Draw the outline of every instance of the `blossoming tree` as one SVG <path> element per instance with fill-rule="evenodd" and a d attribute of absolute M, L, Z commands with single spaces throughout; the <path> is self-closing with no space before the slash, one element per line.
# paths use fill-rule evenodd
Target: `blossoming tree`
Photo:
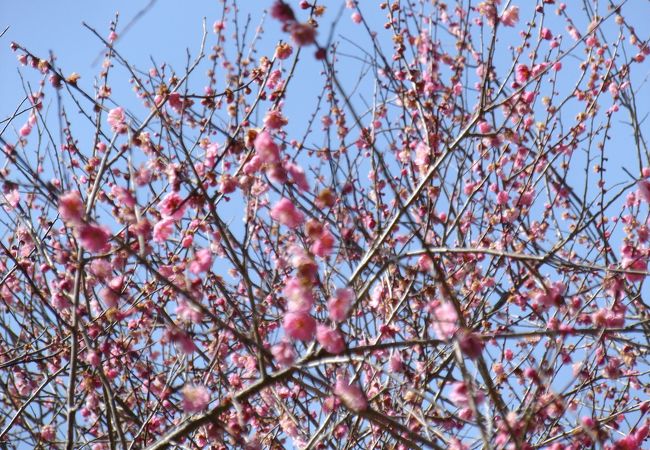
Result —
<path fill-rule="evenodd" d="M 641 449 L 648 433 L 648 311 L 644 296 L 649 247 L 650 160 L 643 126 L 647 111 L 648 31 L 634 26 L 639 14 L 633 1 L 438 1 L 337 2 L 268 0 L 248 22 L 237 13 L 237 1 L 221 1 L 218 20 L 182 68 L 125 60 L 120 51 L 120 28 L 116 19 L 107 32 L 87 31 L 105 47 L 103 67 L 92 87 L 48 55 L 38 55 L 18 42 L 11 44 L 25 73 L 39 82 L 1 126 L 2 220 L 0 246 L 0 442 L 20 448 L 226 448 Z M 130 84 L 135 93 L 132 104 L 116 104 L 114 94 Z M 344 21 L 356 31 L 352 41 L 335 30 Z M 301 102 L 301 115 L 289 111 L 290 102 Z"/>

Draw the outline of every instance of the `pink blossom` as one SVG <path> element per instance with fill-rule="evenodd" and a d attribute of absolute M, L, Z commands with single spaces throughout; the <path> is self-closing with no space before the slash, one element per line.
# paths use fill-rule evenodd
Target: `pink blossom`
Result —
<path fill-rule="evenodd" d="M 96 351 L 89 351 L 86 355 L 85 359 L 88 364 L 93 367 L 97 367 L 101 364 L 101 359 L 100 354 Z"/>
<path fill-rule="evenodd" d="M 507 191 L 500 191 L 497 195 L 496 201 L 497 205 L 504 206 L 508 204 L 509 199 L 509 195 Z"/>
<path fill-rule="evenodd" d="M 485 121 L 482 121 L 478 123 L 478 128 L 480 133 L 484 134 L 489 133 L 492 129 L 491 125 L 489 123 Z"/>
<path fill-rule="evenodd" d="M 541 35 L 542 39 L 547 40 L 551 40 L 553 37 L 552 32 L 547 28 L 542 28 L 541 33 Z"/>
<path fill-rule="evenodd" d="M 263 131 L 256 137 L 254 142 L 254 146 L 256 153 L 260 158 L 261 162 L 268 163 L 276 163 L 280 161 L 280 156 L 278 147 L 273 140 L 272 136 L 267 131 Z"/>
<path fill-rule="evenodd" d="M 68 191 L 59 197 L 59 205 L 58 210 L 61 218 L 67 223 L 74 225 L 79 225 L 82 221 L 85 209 L 79 191 Z"/>
<path fill-rule="evenodd" d="M 513 27 L 516 25 L 519 20 L 519 6 L 511 6 L 503 12 L 501 16 L 501 22 L 504 26 Z"/>
<path fill-rule="evenodd" d="M 90 270 L 98 279 L 103 280 L 107 279 L 111 275 L 112 271 L 112 267 L 109 261 L 102 259 L 94 259 L 90 265 Z"/>
<path fill-rule="evenodd" d="M 101 290 L 100 295 L 102 299 L 108 308 L 112 308 L 117 306 L 120 296 L 124 286 L 124 276 L 119 275 L 110 280 L 107 286 Z"/>
<path fill-rule="evenodd" d="M 118 108 L 111 109 L 108 114 L 107 121 L 111 127 L 112 130 L 117 133 L 126 133 L 127 129 L 128 129 L 125 122 L 125 116 L 124 111 L 122 107 L 116 107 Z"/>
<path fill-rule="evenodd" d="M 311 247 L 311 250 L 314 255 L 324 258 L 328 256 L 332 253 L 335 241 L 334 237 L 328 228 L 324 228 L 321 234 L 315 240 Z"/>
<path fill-rule="evenodd" d="M 270 10 L 270 15 L 277 20 L 284 23 L 296 20 L 292 8 L 288 4 L 281 0 L 276 0 L 272 6 Z"/>
<path fill-rule="evenodd" d="M 328 352 L 334 354 L 341 354 L 345 349 L 345 343 L 343 337 L 339 331 L 322 324 L 318 324 L 316 332 L 316 337 L 320 345 Z"/>
<path fill-rule="evenodd" d="M 286 125 L 288 122 L 286 118 L 282 114 L 279 110 L 272 110 L 267 112 L 264 119 L 264 124 L 267 128 L 272 130 L 279 129 Z M 268 135 L 267 131 L 260 134 L 260 135 L 265 133 Z M 257 151 L 257 145 L 256 148 Z"/>
<path fill-rule="evenodd" d="M 399 373 L 404 371 L 404 363 L 403 363 L 401 354 L 399 352 L 395 352 L 390 355 L 389 360 L 389 366 L 391 371 L 394 372 Z"/>
<path fill-rule="evenodd" d="M 182 219 L 186 208 L 186 202 L 184 202 L 182 197 L 176 192 L 171 192 L 164 197 L 162 201 L 158 205 L 158 209 L 163 217 L 170 217 L 176 220 Z"/>
<path fill-rule="evenodd" d="M 297 245 L 292 245 L 289 249 L 288 253 L 291 256 L 290 261 L 291 266 L 295 268 L 298 272 L 299 277 L 306 283 L 312 283 L 316 280 L 316 276 L 318 269 L 318 267 L 311 256 L 305 250 L 305 249 Z"/>
<path fill-rule="evenodd" d="M 638 185 L 637 197 L 641 198 L 648 203 L 650 203 L 650 181 L 646 180 L 640 180 L 637 185 Z"/>
<path fill-rule="evenodd" d="M 628 269 L 636 271 L 647 271 L 648 262 L 646 258 L 636 257 L 624 257 L 621 261 L 621 265 L 623 269 Z M 626 273 L 625 277 L 628 281 L 633 283 L 640 282 L 644 280 L 646 275 L 644 274 L 630 273 Z"/>
<path fill-rule="evenodd" d="M 433 311 L 433 329 L 439 339 L 445 340 L 452 338 L 458 329 L 458 315 L 452 303 L 448 302 L 444 302 L 437 306 Z"/>
<path fill-rule="evenodd" d="M 4 195 L 7 202 L 8 203 L 4 206 L 6 211 L 10 211 L 16 208 L 17 207 L 20 200 L 20 193 L 18 189 L 19 188 L 14 188 Z"/>
<path fill-rule="evenodd" d="M 171 338 L 177 347 L 179 351 L 187 355 L 191 354 L 197 350 L 197 347 L 192 338 L 185 333 L 180 330 L 176 330 L 171 332 Z"/>
<path fill-rule="evenodd" d="M 202 385 L 187 385 L 182 389 L 183 396 L 182 409 L 187 413 L 197 413 L 203 411 L 208 405 L 210 401 L 210 395 L 208 389 Z"/>
<path fill-rule="evenodd" d="M 107 250 L 109 240 L 111 236 L 110 230 L 105 227 L 93 224 L 83 224 L 78 229 L 78 238 L 82 248 L 92 253 L 98 253 Z"/>
<path fill-rule="evenodd" d="M 32 130 L 32 126 L 28 123 L 26 123 L 20 128 L 19 133 L 21 137 L 25 137 L 29 135 L 30 134 Z"/>
<path fill-rule="evenodd" d="M 416 156 L 414 161 L 417 166 L 422 170 L 425 166 L 429 164 L 430 158 L 430 150 L 428 146 L 423 142 L 419 142 L 415 148 Z"/>
<path fill-rule="evenodd" d="M 554 282 L 550 287 L 545 290 L 540 291 L 534 296 L 535 303 L 548 307 L 553 306 L 560 306 L 563 302 L 563 296 L 566 290 L 566 286 L 561 282 Z"/>
<path fill-rule="evenodd" d="M 51 301 L 52 306 L 57 310 L 61 311 L 70 308 L 71 304 L 67 296 L 63 293 L 57 288 L 52 289 Z"/>
<path fill-rule="evenodd" d="M 310 316 L 308 312 L 303 311 L 287 312 L 283 321 L 283 327 L 286 333 L 291 339 L 303 341 L 309 341 L 313 340 L 316 330 L 316 322 L 314 318 Z"/>
<path fill-rule="evenodd" d="M 290 57 L 293 52 L 293 50 L 292 46 L 287 43 L 281 43 L 276 46 L 275 55 L 278 59 L 283 60 L 284 60 Z"/>
<path fill-rule="evenodd" d="M 353 302 L 355 295 L 353 290 L 349 288 L 340 288 L 335 291 L 334 296 L 329 299 L 327 304 L 328 312 L 330 319 L 335 322 L 342 322 L 346 320 Z"/>
<path fill-rule="evenodd" d="M 282 366 L 290 366 L 294 361 L 296 356 L 295 352 L 291 343 L 286 341 L 282 341 L 275 345 L 271 348 L 271 352 L 275 360 Z"/>
<path fill-rule="evenodd" d="M 613 447 L 610 447 L 614 450 L 642 450 L 641 442 L 644 440 L 638 440 L 636 436 L 632 435 L 629 435 L 617 441 L 616 440 Z"/>
<path fill-rule="evenodd" d="M 157 243 L 161 243 L 167 240 L 172 233 L 174 228 L 174 219 L 170 217 L 167 217 L 157 222 L 153 229 L 153 240 Z"/>
<path fill-rule="evenodd" d="M 484 1 L 478 4 L 477 8 L 479 13 L 484 16 L 489 25 L 493 27 L 495 25 L 497 17 L 497 10 L 495 5 L 492 1 Z"/>
<path fill-rule="evenodd" d="M 516 66 L 515 73 L 515 78 L 518 84 L 523 84 L 527 82 L 529 78 L 531 73 L 529 68 L 527 65 L 523 64 L 519 64 Z"/>
<path fill-rule="evenodd" d="M 186 301 L 180 300 L 176 309 L 176 313 L 179 318 L 185 321 L 192 323 L 200 323 L 203 319 L 204 315 L 202 311 L 193 305 Z"/>
<path fill-rule="evenodd" d="M 301 282 L 298 278 L 290 278 L 283 290 L 283 295 L 287 298 L 288 302 L 287 309 L 291 312 L 302 311 L 306 312 L 310 311 L 313 305 L 314 301 L 313 293 L 310 287 Z"/>
<path fill-rule="evenodd" d="M 536 93 L 532 91 L 527 91 L 523 93 L 522 93 L 521 97 L 522 101 L 526 104 L 532 104 L 536 96 Z"/>
<path fill-rule="evenodd" d="M 568 26 L 567 29 L 567 30 L 569 34 L 573 39 L 577 41 L 581 39 L 581 34 L 576 28 L 572 26 Z"/>
<path fill-rule="evenodd" d="M 247 175 L 251 175 L 258 171 L 260 169 L 263 162 L 261 157 L 258 155 L 254 155 L 243 167 L 243 172 Z"/>
<path fill-rule="evenodd" d="M 365 395 L 359 387 L 355 384 L 350 384 L 348 377 L 344 376 L 345 377 L 338 377 L 334 389 L 334 394 L 339 397 L 345 406 L 349 409 L 355 412 L 360 412 L 365 411 L 368 407 L 368 403 Z"/>
<path fill-rule="evenodd" d="M 128 189 L 114 185 L 111 188 L 111 192 L 118 202 L 118 203 L 131 208 L 135 207 L 136 201 L 132 193 Z"/>
<path fill-rule="evenodd" d="M 40 437 L 45 441 L 54 441 L 56 437 L 56 432 L 55 428 L 51 425 L 47 425 L 43 426 L 40 433 Z"/>
<path fill-rule="evenodd" d="M 351 16 L 352 21 L 356 24 L 357 24 L 361 23 L 362 19 L 362 18 L 361 14 L 357 11 L 355 11 Z"/>
<path fill-rule="evenodd" d="M 304 216 L 302 212 L 298 211 L 293 203 L 289 199 L 283 198 L 271 209 L 270 214 L 271 218 L 290 228 L 295 228 L 301 225 L 304 221 Z"/>
<path fill-rule="evenodd" d="M 449 397 L 450 401 L 460 408 L 466 408 L 470 406 L 470 393 L 466 383 L 462 382 L 457 382 L 452 385 L 452 389 Z M 482 391 L 475 390 L 474 395 L 474 403 L 477 405 L 481 404 L 484 401 L 485 397 Z"/>
<path fill-rule="evenodd" d="M 291 178 L 296 185 L 300 190 L 304 192 L 309 191 L 310 187 L 305 173 L 303 169 L 299 166 L 290 162 L 286 164 L 286 169 Z"/>
<path fill-rule="evenodd" d="M 215 21 L 213 24 L 213 32 L 216 34 L 218 34 L 225 29 L 226 25 L 226 23 L 222 21 Z"/>
<path fill-rule="evenodd" d="M 195 259 L 191 263 L 189 269 L 191 273 L 195 274 L 199 274 L 205 272 L 209 270 L 212 264 L 212 254 L 210 249 L 202 249 L 196 252 Z"/>
<path fill-rule="evenodd" d="M 484 346 L 483 342 L 477 334 L 472 332 L 468 330 L 463 330 L 458 337 L 458 342 L 462 353 L 471 359 L 475 359 L 479 357 L 483 350 Z"/>
<path fill-rule="evenodd" d="M 307 23 L 302 23 L 294 22 L 289 29 L 292 38 L 296 45 L 301 46 L 305 46 L 313 44 L 317 33 L 315 28 L 311 24 Z"/>
<path fill-rule="evenodd" d="M 452 438 L 449 444 L 448 450 L 469 450 L 470 446 L 463 444 L 460 440 L 456 438 Z"/>

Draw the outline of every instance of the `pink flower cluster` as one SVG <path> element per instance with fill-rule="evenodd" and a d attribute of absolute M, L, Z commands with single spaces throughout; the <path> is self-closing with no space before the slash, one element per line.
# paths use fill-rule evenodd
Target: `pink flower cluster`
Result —
<path fill-rule="evenodd" d="M 440 340 L 447 340 L 452 338 L 458 329 L 458 316 L 455 308 L 453 304 L 449 302 L 442 302 L 432 310 L 433 321 L 432 325 L 435 333 Z"/>
<path fill-rule="evenodd" d="M 301 23 L 296 21 L 296 18 L 291 6 L 286 3 L 282 0 L 276 0 L 272 6 L 270 12 L 272 17 L 283 23 L 283 30 L 291 33 L 291 36 L 295 43 L 300 46 L 305 46 L 313 44 L 315 42 L 316 30 L 310 23 Z"/>
<path fill-rule="evenodd" d="M 270 215 L 272 219 L 290 228 L 295 228 L 301 225 L 304 221 L 304 214 L 297 209 L 291 200 L 283 197 L 279 202 L 274 205 L 270 212 Z"/>
<path fill-rule="evenodd" d="M 470 400 L 471 396 L 469 388 L 465 382 L 457 382 L 452 385 L 452 389 L 449 396 L 450 401 L 460 408 L 466 408 L 470 406 Z M 479 406 L 485 400 L 485 396 L 483 392 L 475 389 L 474 392 L 474 403 Z"/>
<path fill-rule="evenodd" d="M 648 260 L 646 253 L 629 245 L 624 245 L 621 251 L 622 257 L 621 262 L 621 266 L 623 269 L 627 269 L 639 272 L 647 272 Z M 625 278 L 630 282 L 635 283 L 643 281 L 645 279 L 646 275 L 642 273 L 625 273 Z"/>
<path fill-rule="evenodd" d="M 116 133 L 123 134 L 128 131 L 128 127 L 126 123 L 126 118 L 123 107 L 116 107 L 118 108 L 111 109 L 108 114 L 107 121 L 111 127 L 112 131 Z"/>
<path fill-rule="evenodd" d="M 210 395 L 208 389 L 202 385 L 186 385 L 182 391 L 183 395 L 182 408 L 186 413 L 197 413 L 203 411 L 208 405 L 210 401 Z"/>
<path fill-rule="evenodd" d="M 91 223 L 87 223 L 84 219 L 85 212 L 85 208 L 78 191 L 70 191 L 60 196 L 58 210 L 60 216 L 66 224 L 72 227 L 79 242 L 82 248 L 92 253 L 98 253 L 109 250 L 109 241 L 112 235 L 111 231 L 106 227 Z"/>
<path fill-rule="evenodd" d="M 315 220 L 310 220 L 306 225 L 306 234 L 314 241 L 310 249 L 313 254 L 321 258 L 325 258 L 332 253 L 335 242 L 334 235 L 329 230 L 327 226 L 324 226 L 319 222 Z"/>
<path fill-rule="evenodd" d="M 350 383 L 348 376 L 341 376 L 337 378 L 334 389 L 334 394 L 339 397 L 345 406 L 352 411 L 357 412 L 364 412 L 368 407 L 368 402 L 365 395 L 358 385 Z"/>

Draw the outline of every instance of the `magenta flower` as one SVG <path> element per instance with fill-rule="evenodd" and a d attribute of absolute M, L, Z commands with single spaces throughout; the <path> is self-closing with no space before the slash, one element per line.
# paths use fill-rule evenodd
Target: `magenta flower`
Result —
<path fill-rule="evenodd" d="M 646 180 L 642 180 L 638 182 L 638 192 L 637 196 L 639 197 L 648 203 L 650 203 L 650 181 Z"/>
<path fill-rule="evenodd" d="M 452 338 L 458 329 L 458 315 L 453 305 L 449 302 L 442 303 L 433 310 L 433 329 L 439 339 L 446 340 Z"/>
<path fill-rule="evenodd" d="M 295 352 L 291 343 L 286 341 L 282 341 L 275 345 L 271 348 L 271 352 L 275 360 L 282 366 L 290 366 L 294 361 L 296 356 Z"/>
<path fill-rule="evenodd" d="M 279 129 L 286 125 L 288 122 L 286 118 L 282 114 L 279 110 L 271 110 L 266 113 L 264 120 L 264 124 L 267 128 L 272 130 Z M 266 131 L 261 134 L 268 134 Z"/>
<path fill-rule="evenodd" d="M 26 123 L 20 128 L 19 133 L 21 137 L 25 137 L 29 135 L 30 134 L 32 130 L 32 126 L 28 123 Z"/>
<path fill-rule="evenodd" d="M 295 228 L 301 225 L 304 221 L 304 215 L 296 209 L 295 205 L 288 199 L 282 198 L 271 210 L 270 214 L 271 218 L 290 228 Z"/>
<path fill-rule="evenodd" d="M 514 27 L 518 23 L 519 19 L 519 6 L 511 6 L 503 12 L 501 16 L 501 23 L 506 26 L 510 27 Z"/>
<path fill-rule="evenodd" d="M 210 395 L 208 389 L 202 385 L 186 385 L 182 391 L 183 395 L 182 408 L 186 413 L 197 413 L 203 411 L 208 405 L 210 401 Z"/>
<path fill-rule="evenodd" d="M 531 74 L 530 70 L 528 66 L 524 64 L 518 64 L 515 69 L 515 78 L 518 84 L 523 84 L 527 82 Z"/>
<path fill-rule="evenodd" d="M 328 256 L 332 253 L 335 242 L 335 238 L 329 230 L 328 228 L 324 228 L 321 234 L 315 240 L 311 247 L 311 250 L 314 255 L 324 258 Z"/>
<path fill-rule="evenodd" d="M 175 222 L 173 218 L 167 217 L 157 222 L 153 229 L 153 240 L 157 243 L 161 243 L 167 240 L 173 231 Z"/>
<path fill-rule="evenodd" d="M 283 289 L 283 294 L 287 299 L 288 302 L 287 307 L 288 311 L 293 312 L 300 311 L 309 312 L 313 306 L 314 300 L 313 293 L 310 287 L 301 282 L 301 280 L 291 277 Z"/>
<path fill-rule="evenodd" d="M 170 217 L 176 220 L 178 220 L 182 218 L 186 208 L 186 202 L 184 202 L 182 197 L 176 192 L 171 192 L 163 198 L 163 199 L 158 205 L 158 209 L 163 217 Z"/>
<path fill-rule="evenodd" d="M 295 20 L 295 15 L 290 5 L 281 0 L 276 0 L 272 6 L 270 10 L 270 16 L 283 23 L 289 22 Z"/>
<path fill-rule="evenodd" d="M 623 257 L 621 261 L 621 265 L 623 269 L 628 269 L 636 271 L 647 271 L 648 262 L 646 258 L 638 257 Z M 644 280 L 646 275 L 644 274 L 630 273 L 626 273 L 625 278 L 630 282 L 635 283 L 640 282 Z"/>
<path fill-rule="evenodd" d="M 100 295 L 105 304 L 108 308 L 112 308 L 117 306 L 123 287 L 124 283 L 124 276 L 117 276 L 110 280 L 107 286 L 100 291 Z"/>
<path fill-rule="evenodd" d="M 74 225 L 80 224 L 83 219 L 85 209 L 79 191 L 69 191 L 59 197 L 59 205 L 58 209 L 60 216 L 66 223 Z"/>
<path fill-rule="evenodd" d="M 315 28 L 311 24 L 294 22 L 290 27 L 289 31 L 294 42 L 299 46 L 305 46 L 313 44 L 317 33 Z"/>
<path fill-rule="evenodd" d="M 82 248 L 92 253 L 98 253 L 107 250 L 109 240 L 111 236 L 110 230 L 102 226 L 91 224 L 84 224 L 78 228 L 78 238 Z"/>
<path fill-rule="evenodd" d="M 470 404 L 470 395 L 469 390 L 465 382 L 457 382 L 452 385 L 452 390 L 449 396 L 450 401 L 460 408 L 467 408 Z M 474 399 L 474 403 L 477 405 L 481 404 L 485 399 L 485 396 L 482 391 L 476 390 L 474 392 L 475 396 Z"/>
<path fill-rule="evenodd" d="M 334 354 L 341 354 L 345 349 L 345 343 L 343 337 L 339 331 L 318 323 L 316 334 L 316 337 L 320 345 L 328 352 Z"/>
<path fill-rule="evenodd" d="M 287 335 L 292 339 L 302 341 L 309 341 L 313 340 L 316 330 L 316 320 L 307 312 L 303 311 L 287 312 L 283 321 L 283 327 Z"/>
<path fill-rule="evenodd" d="M 472 332 L 468 330 L 463 330 L 458 336 L 458 342 L 461 350 L 464 355 L 471 359 L 475 359 L 479 357 L 483 351 L 484 345 L 482 340 L 477 334 Z"/>
<path fill-rule="evenodd" d="M 348 318 L 349 312 L 355 295 L 353 290 L 349 288 L 341 288 L 336 290 L 334 296 L 329 299 L 327 304 L 328 312 L 330 319 L 335 322 L 343 322 Z"/>
<path fill-rule="evenodd" d="M 210 269 L 213 260 L 211 251 L 208 249 L 202 249 L 196 252 L 195 258 L 190 264 L 190 272 L 194 274 L 198 274 L 206 272 Z"/>
<path fill-rule="evenodd" d="M 310 187 L 305 173 L 303 169 L 299 166 L 293 163 L 286 163 L 286 170 L 290 176 L 293 181 L 300 190 L 304 192 L 309 191 Z"/>
<path fill-rule="evenodd" d="M 254 145 L 255 150 L 261 161 L 265 163 L 278 163 L 280 160 L 280 155 L 278 146 L 274 142 L 272 137 L 267 131 L 263 131 L 255 138 Z"/>
<path fill-rule="evenodd" d="M 345 406 L 349 409 L 355 412 L 360 412 L 365 411 L 368 407 L 368 402 L 364 393 L 356 384 L 350 384 L 348 377 L 344 376 L 337 379 L 334 389 L 334 394 L 339 397 Z"/>
<path fill-rule="evenodd" d="M 111 109 L 108 114 L 107 121 L 111 127 L 112 130 L 117 133 L 126 133 L 128 128 L 125 121 L 125 116 L 124 111 L 122 107 L 116 107 L 118 108 Z"/>

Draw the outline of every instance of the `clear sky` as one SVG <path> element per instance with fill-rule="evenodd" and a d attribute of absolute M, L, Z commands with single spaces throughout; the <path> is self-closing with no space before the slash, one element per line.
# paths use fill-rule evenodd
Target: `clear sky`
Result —
<path fill-rule="evenodd" d="M 221 2 L 198 0 L 175 2 L 167 0 L 120 0 L 105 2 L 70 0 L 54 1 L 38 0 L 19 2 L 0 0 L 0 32 L 10 27 L 0 41 L 0 114 L 4 118 L 11 113 L 24 97 L 24 90 L 17 69 L 16 55 L 8 46 L 14 40 L 38 56 L 47 57 L 52 50 L 57 58 L 57 64 L 66 75 L 77 71 L 81 76 L 79 85 L 92 92 L 93 79 L 101 70 L 102 43 L 81 22 L 85 22 L 106 38 L 111 20 L 119 13 L 118 42 L 115 47 L 127 60 L 141 70 L 149 70 L 152 58 L 159 64 L 166 61 L 182 73 L 187 60 L 187 50 L 194 57 L 199 49 L 202 33 L 202 18 L 205 17 L 208 31 L 208 46 L 214 45 L 216 40 L 212 28 L 213 23 L 221 17 Z M 263 38 L 258 44 L 259 53 L 271 55 L 278 40 L 288 38 L 281 32 L 279 23 L 266 17 Z M 272 4 L 272 0 L 246 0 L 237 2 L 242 18 L 251 13 L 250 37 L 260 23 L 262 12 Z M 296 78 L 296 84 L 312 83 L 322 67 L 314 61 L 311 48 L 301 62 L 301 69 Z M 114 76 L 111 83 L 113 89 L 112 98 L 127 108 L 138 105 L 125 78 L 121 84 Z M 350 10 L 346 9 L 336 24 L 336 33 L 353 40 L 357 39 L 359 31 L 350 19 Z M 300 89 L 290 90 L 285 111 L 299 113 L 313 110 L 313 104 L 305 105 Z M 345 2 L 341 0 L 329 3 L 325 23 L 333 23 Z M 368 8 L 368 17 L 375 19 L 378 26 L 383 23 L 377 7 Z M 32 70 L 23 68 L 24 79 L 35 83 L 39 75 Z M 148 6 L 152 6 L 126 31 L 122 30 Z M 328 35 L 320 35 L 319 41 L 324 41 Z M 205 78 L 200 74 L 197 79 Z"/>

